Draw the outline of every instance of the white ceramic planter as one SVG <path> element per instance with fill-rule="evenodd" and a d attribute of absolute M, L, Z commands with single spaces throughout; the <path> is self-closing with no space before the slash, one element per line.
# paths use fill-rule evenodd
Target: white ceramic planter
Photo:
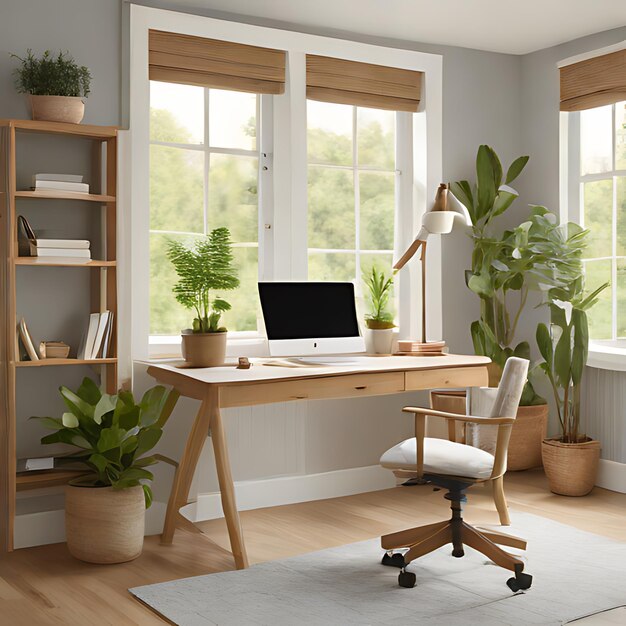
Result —
<path fill-rule="evenodd" d="M 393 338 L 393 328 L 387 329 L 374 329 L 366 328 L 364 331 L 365 334 L 366 350 L 369 354 L 391 354 Z"/>

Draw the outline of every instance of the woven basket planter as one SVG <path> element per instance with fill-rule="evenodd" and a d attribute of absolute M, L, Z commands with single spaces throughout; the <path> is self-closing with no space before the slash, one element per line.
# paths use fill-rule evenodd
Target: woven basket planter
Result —
<path fill-rule="evenodd" d="M 548 404 L 532 406 L 519 406 L 512 429 L 508 450 L 507 470 L 512 471 L 519 471 L 542 466 L 542 441 L 546 438 L 548 422 Z"/>
<path fill-rule="evenodd" d="M 584 496 L 591 492 L 596 482 L 601 446 L 599 441 L 594 440 L 573 444 L 560 442 L 557 437 L 542 441 L 542 449 L 544 470 L 549 481 L 551 491 L 556 494 L 570 496 Z"/>

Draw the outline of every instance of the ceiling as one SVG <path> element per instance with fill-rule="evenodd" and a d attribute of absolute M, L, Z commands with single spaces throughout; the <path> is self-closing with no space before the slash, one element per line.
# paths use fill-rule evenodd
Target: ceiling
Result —
<path fill-rule="evenodd" d="M 297 24 L 312 28 L 329 28 L 362 34 L 435 44 L 444 44 L 512 54 L 524 54 L 605 30 L 626 26 L 626 0 L 185 0 L 181 4 L 212 10 Z"/>

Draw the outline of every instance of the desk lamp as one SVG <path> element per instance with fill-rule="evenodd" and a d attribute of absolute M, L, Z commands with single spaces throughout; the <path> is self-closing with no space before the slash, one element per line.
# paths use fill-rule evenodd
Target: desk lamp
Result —
<path fill-rule="evenodd" d="M 411 346 L 409 351 L 425 355 L 441 355 L 446 341 L 428 342 L 426 338 L 426 252 L 428 236 L 432 234 L 447 234 L 452 231 L 455 218 L 460 218 L 464 224 L 471 225 L 471 219 L 466 208 L 458 202 L 448 202 L 448 184 L 443 183 L 438 186 L 434 203 L 423 215 L 421 228 L 414 240 L 402 256 L 396 263 L 393 269 L 397 271 L 401 270 L 404 266 L 417 252 L 421 247 L 422 293 L 422 329 L 421 342 L 405 342 Z"/>

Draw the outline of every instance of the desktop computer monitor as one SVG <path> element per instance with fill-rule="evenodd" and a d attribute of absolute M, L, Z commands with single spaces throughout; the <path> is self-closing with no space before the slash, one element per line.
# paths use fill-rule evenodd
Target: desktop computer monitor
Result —
<path fill-rule="evenodd" d="M 365 344 L 360 332 L 357 319 L 354 287 L 353 283 L 325 282 L 259 282 L 259 294 L 268 339 L 270 355 L 275 356 L 295 356 L 356 353 L 365 351 Z"/>

